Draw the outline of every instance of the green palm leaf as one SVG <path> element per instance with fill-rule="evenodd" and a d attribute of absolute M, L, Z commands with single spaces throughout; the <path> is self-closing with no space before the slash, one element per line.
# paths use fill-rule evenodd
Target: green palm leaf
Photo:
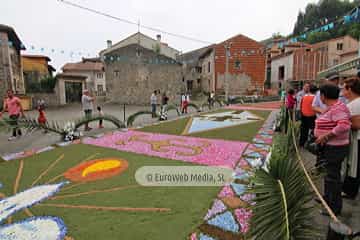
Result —
<path fill-rule="evenodd" d="M 291 134 L 286 135 L 280 135 L 275 138 L 272 155 L 268 165 L 268 172 L 263 169 L 256 169 L 251 180 L 252 187 L 249 192 L 256 194 L 256 205 L 252 207 L 254 215 L 252 219 L 251 228 L 251 235 L 256 239 L 299 240 L 306 240 L 315 239 L 319 234 L 318 230 L 314 227 L 313 221 L 312 192 L 304 174 L 294 154 L 294 147 L 292 144 Z"/>

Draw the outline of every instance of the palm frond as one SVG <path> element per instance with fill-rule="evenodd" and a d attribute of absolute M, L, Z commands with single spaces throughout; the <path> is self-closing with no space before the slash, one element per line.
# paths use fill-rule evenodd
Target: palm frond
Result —
<path fill-rule="evenodd" d="M 252 219 L 251 228 L 251 233 L 255 239 L 271 239 L 288 240 L 292 239 L 297 240 L 303 239 L 306 240 L 315 239 L 319 234 L 318 230 L 314 227 L 313 220 L 312 194 L 304 173 L 301 168 L 298 161 L 295 159 L 294 148 L 291 138 L 291 134 L 286 135 L 279 135 L 275 138 L 272 155 L 268 167 L 268 171 L 261 169 L 255 170 L 254 175 L 251 179 L 252 187 L 249 192 L 256 194 L 256 205 L 252 207 L 254 215 Z"/>
<path fill-rule="evenodd" d="M 150 111 L 141 111 L 137 112 L 134 114 L 128 117 L 127 122 L 127 126 L 129 127 L 133 126 L 134 121 L 140 116 L 145 115 L 150 115 L 154 114 Z M 158 116 L 159 118 L 158 114 L 155 113 L 157 118 Z"/>
<path fill-rule="evenodd" d="M 190 107 L 194 108 L 197 112 L 201 112 L 201 108 L 197 105 L 194 103 L 188 103 L 188 107 Z"/>
<path fill-rule="evenodd" d="M 107 115 L 94 115 L 90 117 L 86 117 L 79 119 L 75 121 L 75 130 L 76 130 L 82 126 L 89 123 L 101 120 L 110 122 L 116 126 L 118 128 L 125 128 L 125 124 L 119 119 L 116 117 L 115 116 L 106 114 Z"/>
<path fill-rule="evenodd" d="M 167 105 L 166 110 L 168 112 L 172 110 L 175 110 L 176 111 L 178 116 L 180 116 L 181 115 L 179 109 L 176 105 L 172 104 L 168 104 L 170 105 Z"/>

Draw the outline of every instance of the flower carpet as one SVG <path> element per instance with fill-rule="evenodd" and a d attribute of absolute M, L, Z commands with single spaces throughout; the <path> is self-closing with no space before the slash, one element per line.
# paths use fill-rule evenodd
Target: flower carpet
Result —
<path fill-rule="evenodd" d="M 247 111 L 232 111 L 228 112 L 225 112 L 206 114 L 194 117 L 192 117 L 189 121 L 187 129 L 185 129 L 184 134 L 191 134 L 206 131 L 222 128 L 230 127 L 245 124 L 251 123 L 257 121 L 262 120 L 262 118 L 254 114 Z"/>
<path fill-rule="evenodd" d="M 244 239 L 250 228 L 250 220 L 253 213 L 249 207 L 253 204 L 257 204 L 253 200 L 255 196 L 246 193 L 251 168 L 264 165 L 269 157 L 271 149 L 273 130 L 272 130 L 275 119 L 275 113 L 272 113 L 263 126 L 259 131 L 258 135 L 253 138 L 253 143 L 249 145 L 235 169 L 233 176 L 233 182 L 223 187 L 207 212 L 203 220 L 203 224 L 200 225 L 196 231 L 189 236 L 189 240 L 201 240 Z"/>
<path fill-rule="evenodd" d="M 160 134 L 156 134 L 130 130 L 125 132 L 117 132 L 111 135 L 96 139 L 90 138 L 84 139 L 83 143 L 104 147 L 116 149 L 120 151 L 130 152 L 169 159 L 177 160 L 199 164 L 210 166 L 218 166 L 231 168 L 235 167 L 243 151 L 246 147 L 248 143 L 240 142 L 208 139 Z"/>
<path fill-rule="evenodd" d="M 251 104 L 233 105 L 227 106 L 226 109 L 235 110 L 265 110 L 272 111 L 279 110 L 281 106 L 281 102 L 279 101 L 275 101 L 277 102 L 273 102 L 257 103 Z"/>
<path fill-rule="evenodd" d="M 73 144 L 63 144 L 7 156 L 7 161 L 0 163 L 0 239 L 18 240 L 87 239 L 183 239 L 200 240 L 242 239 L 249 231 L 249 222 L 253 213 L 249 208 L 253 203 L 254 196 L 246 192 L 252 167 L 263 165 L 271 152 L 273 115 L 263 124 L 263 119 L 229 128 L 218 129 L 200 133 L 204 137 L 194 136 L 181 136 L 187 121 L 180 119 L 180 129 L 176 122 L 169 123 L 170 128 L 163 128 L 164 132 L 149 132 L 141 130 L 124 130 L 84 139 Z M 135 172 L 143 166 L 201 166 L 228 167 L 234 171 L 232 181 L 222 187 L 142 187 L 135 180 Z M 226 120 L 231 111 L 216 116 Z M 258 111 L 254 116 L 268 117 L 268 113 L 262 113 Z M 247 135 L 245 139 L 253 138 L 250 144 L 243 140 L 243 135 Z M 158 124 L 152 131 L 162 128 L 163 124 Z M 245 112 L 236 110 L 235 115 Z M 215 115 L 208 114 L 211 119 Z"/>

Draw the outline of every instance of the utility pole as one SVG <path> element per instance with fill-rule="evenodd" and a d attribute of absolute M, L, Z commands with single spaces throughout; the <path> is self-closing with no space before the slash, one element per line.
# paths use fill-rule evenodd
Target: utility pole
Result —
<path fill-rule="evenodd" d="M 225 101 L 228 102 L 229 98 L 229 79 L 228 75 L 229 71 L 229 60 L 231 53 L 230 55 L 230 50 L 232 43 L 230 42 L 231 43 L 227 43 L 224 45 L 225 49 L 225 55 L 226 59 L 225 68 L 225 77 L 224 81 L 225 87 Z"/>

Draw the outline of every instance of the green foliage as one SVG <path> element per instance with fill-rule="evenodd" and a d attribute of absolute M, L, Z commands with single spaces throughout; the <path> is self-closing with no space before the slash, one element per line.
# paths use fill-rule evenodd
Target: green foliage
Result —
<path fill-rule="evenodd" d="M 166 111 L 168 112 L 174 110 L 176 111 L 178 116 L 182 115 L 181 114 L 178 107 L 176 105 L 170 104 L 168 106 L 167 104 Z"/>
<path fill-rule="evenodd" d="M 18 126 L 26 129 L 29 133 L 34 131 L 43 129 L 52 132 L 56 133 L 63 136 L 66 134 L 64 130 L 64 126 L 56 121 L 49 121 L 43 125 L 38 123 L 37 119 L 27 118 L 22 118 L 18 120 Z M 125 128 L 124 122 L 123 124 L 122 121 L 111 115 L 106 115 L 102 116 L 96 115 L 89 118 L 85 117 L 74 121 L 75 123 L 75 130 L 88 123 L 101 120 L 107 121 L 112 123 L 118 128 Z M 0 131 L 11 130 L 14 126 L 12 120 L 8 118 L 2 118 L 0 121 Z"/>
<path fill-rule="evenodd" d="M 34 81 L 27 83 L 26 90 L 30 93 L 51 93 L 53 92 L 57 81 L 55 77 L 50 76 L 46 76 L 38 82 Z"/>
<path fill-rule="evenodd" d="M 188 103 L 188 107 L 190 107 L 194 108 L 197 112 L 201 112 L 201 108 L 195 104 L 193 103 Z"/>
<path fill-rule="evenodd" d="M 297 20 L 294 27 L 293 35 L 298 35 L 311 29 L 314 29 L 323 25 L 328 21 L 332 21 L 339 18 L 343 16 L 354 8 L 358 5 L 358 1 L 353 1 L 351 2 L 347 0 L 343 1 L 339 0 L 321 0 L 318 4 L 310 3 L 306 6 L 305 12 L 300 11 L 298 15 Z"/>
<path fill-rule="evenodd" d="M 251 233 L 255 239 L 277 239 L 281 240 L 314 239 L 318 236 L 318 232 L 313 223 L 313 213 L 312 194 L 311 189 L 297 159 L 295 157 L 291 132 L 290 130 L 288 135 L 279 135 L 275 138 L 272 155 L 268 167 L 268 171 L 261 169 L 256 170 L 251 180 L 252 188 L 248 191 L 256 194 L 256 205 L 252 207 L 254 215 L 252 219 L 251 228 Z"/>
<path fill-rule="evenodd" d="M 140 111 L 128 117 L 127 122 L 127 126 L 129 127 L 133 126 L 134 121 L 140 116 L 145 115 L 152 115 L 152 112 L 150 111 Z M 156 116 L 157 117 L 159 117 L 157 113 Z"/>
<path fill-rule="evenodd" d="M 102 116 L 100 115 L 93 115 L 93 116 L 89 118 L 85 117 L 77 120 L 75 122 L 75 130 L 88 123 L 95 122 L 100 120 L 107 121 L 112 123 L 118 128 L 125 128 L 125 124 L 120 120 L 117 117 L 110 115 L 107 114 Z"/>
<path fill-rule="evenodd" d="M 332 38 L 332 35 L 328 32 L 314 32 L 310 34 L 309 34 L 306 40 L 307 43 L 313 44 L 324 41 L 328 40 Z"/>

